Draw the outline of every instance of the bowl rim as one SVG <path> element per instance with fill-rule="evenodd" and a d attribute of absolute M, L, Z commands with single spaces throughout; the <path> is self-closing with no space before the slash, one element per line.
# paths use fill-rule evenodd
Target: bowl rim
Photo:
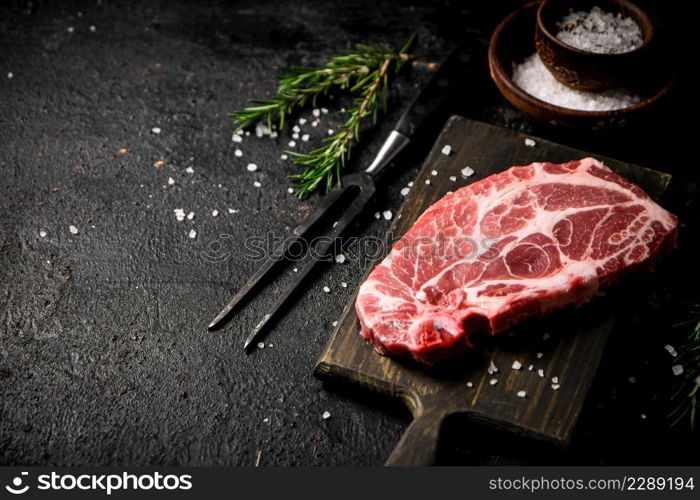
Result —
<path fill-rule="evenodd" d="M 540 6 L 541 0 L 534 0 L 523 5 L 506 16 L 497 26 L 490 38 L 488 50 L 488 62 L 491 75 L 497 86 L 503 85 L 520 99 L 532 104 L 540 109 L 545 109 L 568 117 L 579 118 L 608 118 L 614 116 L 626 115 L 646 107 L 666 95 L 675 84 L 676 80 L 675 75 L 670 75 L 666 81 L 656 93 L 630 106 L 612 110 L 597 111 L 581 110 L 559 106 L 540 99 L 519 87 L 512 79 L 512 71 L 508 72 L 501 62 L 496 50 L 502 38 L 502 34 L 512 21 L 526 12 Z"/>
<path fill-rule="evenodd" d="M 549 29 L 547 25 L 542 18 L 543 12 L 548 6 L 552 6 L 554 2 L 551 0 L 540 0 L 536 15 L 536 28 L 552 43 L 565 50 L 584 56 L 613 60 L 623 58 L 643 51 L 650 45 L 655 35 L 654 25 L 651 18 L 643 8 L 630 0 L 610 0 L 610 2 L 623 4 L 635 10 L 644 18 L 649 29 L 647 33 L 643 32 L 643 27 L 639 25 L 644 37 L 643 42 L 640 46 L 626 52 L 612 53 L 594 52 L 581 49 L 568 44 L 556 37 Z"/>

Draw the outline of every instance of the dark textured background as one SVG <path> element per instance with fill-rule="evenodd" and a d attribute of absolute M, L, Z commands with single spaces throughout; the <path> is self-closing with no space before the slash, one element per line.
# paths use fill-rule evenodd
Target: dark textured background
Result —
<path fill-rule="evenodd" d="M 363 270 L 358 262 L 335 265 L 321 272 L 265 340 L 274 345 L 245 356 L 241 340 L 269 306 L 281 283 L 274 283 L 223 329 L 211 334 L 204 327 L 258 264 L 241 258 L 245 236 L 281 235 L 319 203 L 317 195 L 303 202 L 286 193 L 286 175 L 295 170 L 278 156 L 292 132 L 273 139 L 245 137 L 242 158 L 234 158 L 227 112 L 274 90 L 274 75 L 288 65 L 317 64 L 359 42 L 401 44 L 412 31 L 420 35 L 416 54 L 421 61 L 438 61 L 451 41 L 466 40 L 472 45 L 473 62 L 468 83 L 446 110 L 695 179 L 699 176 L 690 162 L 695 132 L 677 119 L 685 112 L 691 90 L 682 82 L 663 113 L 638 128 L 597 136 L 534 128 L 500 97 L 489 80 L 485 63 L 486 42 L 496 22 L 518 2 L 336 2 L 184 1 L 126 2 L 92 0 L 77 2 L 3 2 L 0 17 L 0 464 L 252 465 L 260 451 L 260 465 L 382 464 L 407 422 L 407 414 L 392 404 L 342 388 L 325 387 L 311 376 L 312 367 Z M 543 449 L 486 432 L 472 432 L 458 422 L 448 423 L 441 449 L 442 463 L 692 463 L 697 440 L 684 428 L 667 431 L 671 360 L 662 345 L 680 343 L 683 333 L 669 327 L 688 309 L 682 302 L 693 298 L 695 269 L 687 263 L 697 248 L 686 225 L 683 249 L 659 271 L 654 288 L 643 291 L 644 303 L 626 304 L 569 452 Z M 372 218 L 374 211 L 399 208 L 399 189 L 413 178 L 439 127 L 432 127 L 393 168 L 357 233 L 381 236 L 389 222 Z M 370 159 L 390 125 L 428 73 L 418 68 L 399 78 L 389 119 L 366 136 L 354 167 Z M 686 206 L 688 194 L 680 193 L 666 202 L 689 223 L 698 215 Z M 215 264 L 204 256 L 215 240 L 231 257 Z M 326 114 L 315 134 L 313 141 L 338 122 Z M 195 220 L 177 222 L 173 210 L 195 211 Z M 673 3 L 659 13 L 675 28 Z M 258 163 L 259 172 L 246 172 L 246 163 Z M 68 233 L 71 223 L 80 229 L 78 236 Z M 194 227 L 197 239 L 186 236 Z"/>

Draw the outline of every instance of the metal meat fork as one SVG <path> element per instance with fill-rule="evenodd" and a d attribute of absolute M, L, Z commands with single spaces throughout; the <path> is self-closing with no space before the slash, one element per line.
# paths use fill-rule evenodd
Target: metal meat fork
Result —
<path fill-rule="evenodd" d="M 459 46 L 452 50 L 398 121 L 370 165 L 362 172 L 342 177 L 341 186 L 333 189 L 326 195 L 316 210 L 294 229 L 292 235 L 284 240 L 272 253 L 261 267 L 234 296 L 210 324 L 208 328 L 212 330 L 220 326 L 236 307 L 289 251 L 293 244 L 300 241 L 306 233 L 320 221 L 348 193 L 353 190 L 354 197 L 333 227 L 328 237 L 314 248 L 319 255 L 325 255 L 333 243 L 362 211 L 367 203 L 375 192 L 375 178 L 409 143 L 414 134 L 451 91 L 465 72 L 470 56 L 464 47 Z M 272 308 L 254 328 L 245 341 L 244 349 L 248 349 L 259 337 L 270 322 L 280 311 L 285 302 L 307 277 L 316 263 L 316 259 L 312 259 L 310 263 L 298 273 L 294 281 L 276 301 Z"/>

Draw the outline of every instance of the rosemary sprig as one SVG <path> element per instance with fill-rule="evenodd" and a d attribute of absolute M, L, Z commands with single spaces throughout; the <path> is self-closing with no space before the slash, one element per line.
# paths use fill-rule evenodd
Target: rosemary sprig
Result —
<path fill-rule="evenodd" d="M 684 367 L 681 381 L 677 385 L 671 398 L 678 403 L 671 413 L 672 425 L 676 425 L 688 417 L 691 430 L 695 430 L 698 423 L 698 410 L 700 410 L 700 310 L 696 310 L 692 319 L 676 326 L 694 325 L 687 343 L 681 348 L 677 363 Z"/>
<path fill-rule="evenodd" d="M 346 111 L 347 118 L 337 134 L 324 140 L 324 145 L 308 153 L 289 152 L 294 158 L 294 164 L 305 168 L 304 173 L 291 176 L 296 188 L 298 197 L 304 197 L 311 193 L 324 181 L 326 192 L 340 181 L 340 172 L 349 158 L 352 146 L 359 141 L 361 124 L 364 119 L 371 115 L 374 123 L 376 123 L 379 99 L 386 110 L 388 82 L 388 75 L 391 63 L 397 59 L 393 57 L 385 57 L 381 65 L 358 81 L 350 91 L 360 91 L 360 96 L 354 99 L 352 109 Z M 404 60 L 399 58 L 397 63 L 398 67 Z"/>
<path fill-rule="evenodd" d="M 230 114 L 234 121 L 235 133 L 264 121 L 271 128 L 274 122 L 282 129 L 288 116 L 297 109 L 310 104 L 315 105 L 318 98 L 333 88 L 339 88 L 357 95 L 350 110 L 345 111 L 347 118 L 336 135 L 325 139 L 322 146 L 308 153 L 286 152 L 294 157 L 294 164 L 305 168 L 303 173 L 291 176 L 299 197 L 305 197 L 323 184 L 327 191 L 339 182 L 341 169 L 350 157 L 350 150 L 359 139 L 362 121 L 370 115 L 376 121 L 380 101 L 386 109 L 387 94 L 390 74 L 399 70 L 410 57 L 407 52 L 415 38 L 411 36 L 407 43 L 398 51 L 358 44 L 356 53 L 334 57 L 321 68 L 293 68 L 279 78 L 279 85 L 274 98 L 268 100 L 256 99 L 250 101 L 253 105 Z"/>
<path fill-rule="evenodd" d="M 311 101 L 312 105 L 316 103 L 318 96 L 326 94 L 333 87 L 347 88 L 358 75 L 367 70 L 367 66 L 358 58 L 352 55 L 333 58 L 324 68 L 314 68 L 294 67 L 289 69 L 285 75 L 278 77 L 280 84 L 274 98 L 269 100 L 255 99 L 249 101 L 256 105 L 228 114 L 234 119 L 235 133 L 261 122 L 266 122 L 269 128 L 273 122 L 278 122 L 279 128 L 284 128 L 285 118 L 297 108 L 304 107 Z"/>

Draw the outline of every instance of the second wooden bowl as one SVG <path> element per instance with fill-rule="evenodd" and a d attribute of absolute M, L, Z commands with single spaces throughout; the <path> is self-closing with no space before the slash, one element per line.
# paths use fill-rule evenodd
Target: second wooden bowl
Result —
<path fill-rule="evenodd" d="M 642 71 L 652 57 L 651 47 L 654 34 L 653 23 L 643 10 L 628 0 L 596 0 L 595 4 L 604 11 L 632 18 L 639 26 L 642 33 L 643 44 L 634 50 L 622 53 L 597 53 L 583 50 L 564 43 L 556 36 L 559 30 L 558 23 L 568 14 L 575 11 L 588 11 L 591 7 L 591 0 L 544 0 L 537 10 L 535 34 L 536 48 L 543 62 L 561 83 L 578 90 L 600 90 L 627 83 L 643 76 Z"/>

